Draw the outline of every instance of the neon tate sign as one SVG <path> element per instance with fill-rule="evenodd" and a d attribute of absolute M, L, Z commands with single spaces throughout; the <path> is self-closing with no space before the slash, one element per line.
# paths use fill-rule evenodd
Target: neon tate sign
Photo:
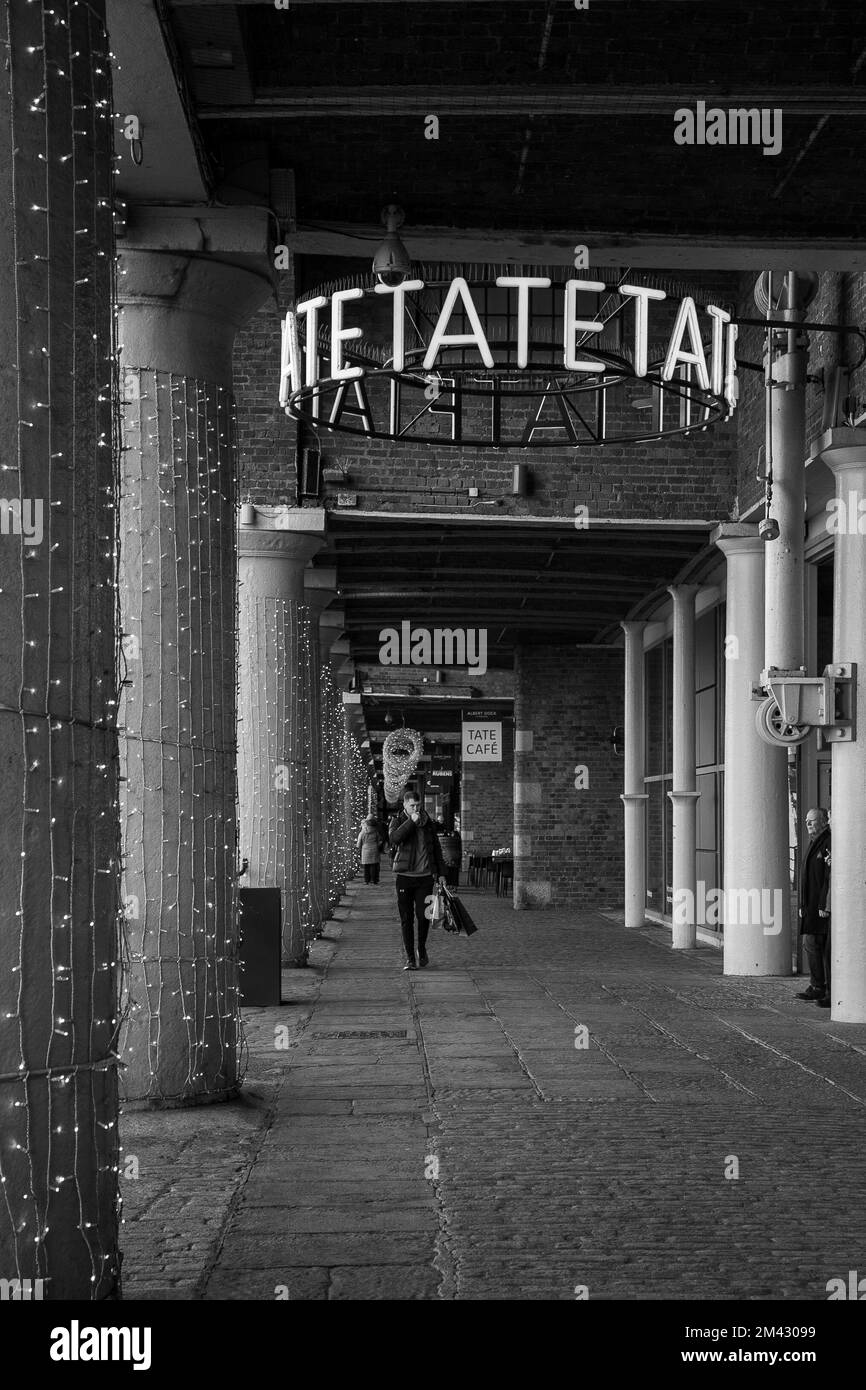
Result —
<path fill-rule="evenodd" d="M 624 283 L 610 289 L 602 281 L 570 279 L 552 286 L 562 295 L 560 356 L 549 339 L 551 318 L 545 318 L 548 337 L 542 344 L 533 338 L 532 291 L 551 289 L 552 281 L 544 276 L 503 275 L 480 287 L 513 292 L 511 322 L 517 325 L 506 354 L 500 341 L 492 343 L 501 356 L 497 361 L 468 282 L 462 276 L 452 279 L 445 293 L 429 339 L 418 346 L 420 313 L 411 297 L 428 287 L 422 279 L 407 280 L 395 286 L 354 287 L 310 298 L 286 314 L 282 329 L 280 404 L 296 418 L 378 438 L 497 447 L 513 445 L 558 447 L 638 441 L 700 428 L 731 415 L 738 398 L 735 350 L 738 328 L 724 308 L 708 304 L 703 326 L 693 297 L 680 299 L 663 359 L 650 363 L 650 305 L 668 298 L 664 290 Z M 611 389 L 633 379 L 644 379 L 658 389 L 656 417 L 637 434 L 609 432 L 606 402 Z M 344 324 L 346 305 L 373 296 L 392 296 L 390 355 L 383 364 L 356 345 L 364 330 Z M 584 344 L 605 330 L 606 321 L 581 317 L 578 300 L 607 291 L 620 297 L 610 320 L 632 308 L 631 357 Z M 484 397 L 488 418 L 482 436 L 467 437 L 466 420 L 477 433 L 480 409 L 465 410 L 472 398 Z M 447 415 L 451 431 L 424 436 L 417 427 L 437 415 Z M 521 395 L 532 398 L 513 435 L 507 433 Z M 679 406 L 675 424 L 665 417 L 665 397 Z M 386 384 L 387 401 L 374 403 L 375 391 Z M 412 328 L 416 344 L 407 347 L 407 326 Z M 477 354 L 477 364 L 468 364 L 466 352 Z M 459 350 L 463 360 L 455 366 L 453 350 Z M 322 359 L 321 339 L 329 342 Z M 456 314 L 458 331 L 449 331 Z M 539 363 L 539 348 L 549 356 Z"/>

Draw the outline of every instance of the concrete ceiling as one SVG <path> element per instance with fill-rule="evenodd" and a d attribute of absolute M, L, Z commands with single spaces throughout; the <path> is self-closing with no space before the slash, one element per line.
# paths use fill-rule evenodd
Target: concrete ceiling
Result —
<path fill-rule="evenodd" d="M 866 95 L 866 14 L 860 4 L 791 6 L 788 0 L 730 0 L 721 6 L 682 0 L 599 0 L 579 12 L 569 0 L 473 0 L 420 3 L 354 0 L 344 3 L 208 3 L 168 0 L 164 8 L 205 147 L 230 199 L 239 187 L 267 199 L 269 169 L 291 169 L 295 178 L 296 228 L 286 237 L 300 254 L 353 255 L 379 237 L 378 211 L 387 201 L 401 201 L 407 212 L 404 239 L 415 257 L 569 264 L 575 243 L 589 244 L 594 263 L 729 268 L 862 267 L 866 201 L 860 174 Z M 674 111 L 700 101 L 716 105 L 779 109 L 783 116 L 783 150 L 768 158 L 756 147 L 683 147 L 673 141 Z M 425 117 L 439 119 L 439 140 L 424 139 Z M 114 0 L 114 8 L 137 8 L 144 0 Z"/>

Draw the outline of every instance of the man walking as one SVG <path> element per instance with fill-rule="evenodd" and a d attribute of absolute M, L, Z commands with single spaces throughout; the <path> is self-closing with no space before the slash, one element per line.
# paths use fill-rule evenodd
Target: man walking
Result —
<path fill-rule="evenodd" d="M 438 838 L 433 823 L 421 807 L 416 792 L 406 791 L 403 800 L 403 810 L 393 818 L 389 831 L 389 844 L 396 851 L 393 863 L 396 881 L 397 899 L 406 958 L 405 971 L 428 965 L 426 946 L 429 922 L 425 914 L 426 899 L 433 893 L 434 878 L 444 884 L 444 865 Z M 416 962 L 413 918 L 417 921 L 418 957 Z"/>
<path fill-rule="evenodd" d="M 831 851 L 831 838 L 828 813 L 822 807 L 807 811 L 806 826 L 811 842 L 801 872 L 799 913 L 804 952 L 810 971 L 810 986 L 796 997 L 803 1000 L 814 1000 L 819 1007 L 830 1007 L 830 908 L 829 904 Z"/>

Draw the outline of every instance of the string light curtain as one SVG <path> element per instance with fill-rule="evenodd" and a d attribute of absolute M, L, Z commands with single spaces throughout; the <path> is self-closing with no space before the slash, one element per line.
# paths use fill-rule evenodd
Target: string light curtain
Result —
<path fill-rule="evenodd" d="M 0 130 L 0 259 L 0 471 L 4 521 L 0 544 L 0 753 L 5 778 L 0 840 L 0 1276 L 42 1280 L 46 1299 L 101 1299 L 118 1292 L 118 1199 L 117 1060 L 119 925 L 116 592 L 113 567 L 117 536 L 117 442 L 112 423 L 112 101 L 102 0 L 8 0 L 0 5 L 0 41 L 5 49 Z"/>
<path fill-rule="evenodd" d="M 346 724 L 341 692 L 336 686 L 327 661 L 322 664 L 321 676 L 323 763 L 325 782 L 322 799 L 327 870 L 328 908 L 329 913 L 338 904 L 348 881 L 358 873 L 359 859 L 357 837 L 366 806 L 367 769 L 360 751 Z"/>
<path fill-rule="evenodd" d="M 315 612 L 309 611 L 306 650 L 308 669 L 306 684 L 308 703 L 309 756 L 305 766 L 306 781 L 305 802 L 309 835 L 310 864 L 311 932 L 313 936 L 319 935 L 327 915 L 325 881 L 326 875 L 323 821 L 324 814 L 323 739 L 322 726 L 323 712 L 319 623 Z"/>
<path fill-rule="evenodd" d="M 123 687 L 121 756 L 123 765 L 124 893 L 130 949 L 129 1013 L 123 1036 L 126 1097 L 165 1103 L 229 1094 L 238 1083 L 237 881 L 235 688 L 236 682 L 236 566 L 231 542 L 235 511 L 233 406 L 230 393 L 222 386 L 131 365 L 127 343 L 122 368 L 124 391 L 124 439 L 120 573 L 127 677 Z"/>
<path fill-rule="evenodd" d="M 290 965 L 303 965 L 314 919 L 310 887 L 309 800 L 311 789 L 306 771 L 311 737 L 307 689 L 310 677 L 309 616 L 304 606 L 282 595 L 257 593 L 251 580 L 240 587 L 241 616 L 240 625 L 241 711 L 239 744 L 241 852 L 249 861 L 250 887 L 278 887 L 282 890 L 283 962 Z M 282 540 L 280 533 L 274 533 L 275 545 Z"/>

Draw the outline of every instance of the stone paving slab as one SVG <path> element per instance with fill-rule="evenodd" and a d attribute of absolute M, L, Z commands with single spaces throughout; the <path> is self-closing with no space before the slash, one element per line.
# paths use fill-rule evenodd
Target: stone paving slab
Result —
<path fill-rule="evenodd" d="M 465 893 L 480 932 L 468 941 L 431 933 L 429 970 L 403 973 L 390 879 L 378 888 L 359 886 L 314 949 L 312 969 L 284 972 L 284 1006 L 245 1012 L 251 1065 L 242 1101 L 189 1111 L 124 1115 L 124 1152 L 139 1159 L 140 1178 L 125 1183 L 125 1296 L 249 1300 L 574 1300 L 576 1284 L 586 1284 L 592 1299 L 825 1299 L 827 1279 L 864 1267 L 866 1243 L 866 1027 L 833 1024 L 823 1012 L 793 999 L 802 981 L 723 978 L 721 954 L 709 947 L 674 953 L 663 928 L 629 932 L 603 914 L 514 910 L 491 894 Z M 290 1027 L 289 1049 L 275 1049 L 275 1025 Z M 588 1048 L 574 1047 L 578 1024 L 589 1030 Z"/>

